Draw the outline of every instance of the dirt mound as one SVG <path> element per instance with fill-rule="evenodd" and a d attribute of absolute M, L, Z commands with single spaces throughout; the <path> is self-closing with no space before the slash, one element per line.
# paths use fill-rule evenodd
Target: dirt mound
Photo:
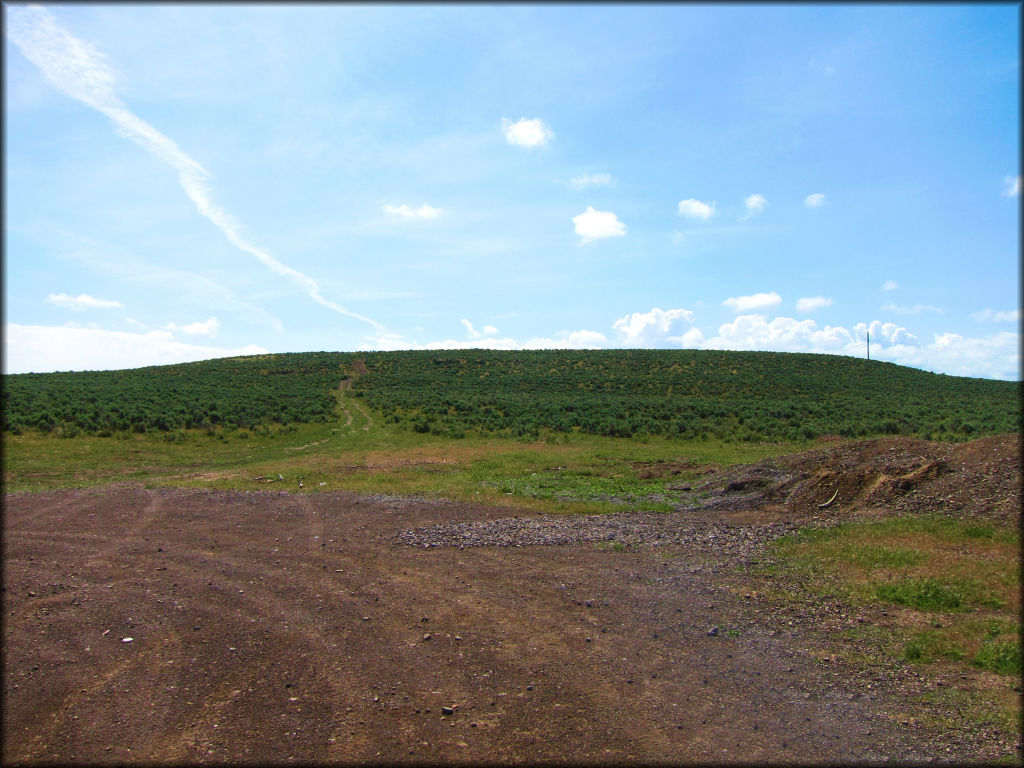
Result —
<path fill-rule="evenodd" d="M 889 438 L 830 446 L 716 472 L 693 485 L 669 486 L 684 493 L 678 510 L 739 518 L 801 520 L 855 515 L 929 511 L 992 517 L 1005 517 L 1018 514 L 1021 501 L 1021 437 L 1006 434 L 957 445 L 905 438 Z"/>

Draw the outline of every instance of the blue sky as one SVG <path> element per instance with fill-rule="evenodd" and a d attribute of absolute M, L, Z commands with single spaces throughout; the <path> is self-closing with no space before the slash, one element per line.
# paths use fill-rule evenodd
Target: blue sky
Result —
<path fill-rule="evenodd" d="M 872 358 L 958 375 L 1019 379 L 1020 62 L 1019 5 L 253 5 L 29 5 L 5 3 L 5 368 L 7 372 L 124 368 L 261 352 L 436 348 L 715 348 L 864 354 L 869 331 Z"/>

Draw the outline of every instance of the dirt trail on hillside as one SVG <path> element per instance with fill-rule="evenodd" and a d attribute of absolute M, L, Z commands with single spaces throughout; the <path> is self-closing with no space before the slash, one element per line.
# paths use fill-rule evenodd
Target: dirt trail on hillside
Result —
<path fill-rule="evenodd" d="M 5 497 L 3 756 L 4 762 L 538 762 L 722 762 L 984 761 L 1016 754 L 1020 734 L 980 726 L 954 710 L 916 702 L 936 681 L 902 663 L 851 666 L 842 661 L 842 628 L 862 621 L 891 622 L 883 610 L 857 610 L 826 600 L 780 606 L 764 599 L 742 566 L 763 558 L 764 540 L 815 518 L 886 514 L 942 501 L 949 514 L 1000 516 L 1020 500 L 1020 446 L 1017 438 L 994 438 L 961 447 L 898 440 L 838 446 L 705 476 L 710 484 L 667 516 L 633 513 L 595 518 L 528 517 L 511 509 L 384 496 L 149 489 L 133 487 L 10 494 Z M 838 486 L 841 505 L 818 508 Z M 754 507 L 741 497 L 757 492 L 766 497 Z M 927 468 L 940 459 L 950 471 Z"/>
<path fill-rule="evenodd" d="M 345 418 L 340 427 L 331 428 L 331 435 L 321 440 L 299 446 L 290 446 L 283 449 L 287 451 L 299 451 L 329 442 L 332 438 L 333 433 L 339 432 L 351 426 L 354 420 L 346 402 L 345 395 L 350 392 L 355 379 L 368 372 L 363 360 L 357 360 L 354 364 L 355 373 L 351 376 L 344 379 L 338 385 L 338 404 Z M 365 419 L 361 430 L 368 431 L 373 423 L 372 417 L 356 402 L 352 401 L 351 405 Z M 268 479 L 273 483 L 273 478 Z"/>

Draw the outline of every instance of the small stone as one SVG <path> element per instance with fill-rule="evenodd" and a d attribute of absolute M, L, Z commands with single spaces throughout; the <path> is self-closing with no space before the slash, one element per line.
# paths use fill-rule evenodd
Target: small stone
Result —
<path fill-rule="evenodd" d="M 426 641 L 430 640 L 432 636 L 430 633 L 427 633 L 422 636 L 422 640 Z"/>
<path fill-rule="evenodd" d="M 454 714 L 454 708 L 447 706 L 442 706 L 441 710 L 442 716 L 450 716 Z"/>
<path fill-rule="evenodd" d="M 121 639 L 123 643 L 128 643 L 133 642 L 134 638 L 130 637 L 126 637 Z"/>
<path fill-rule="evenodd" d="M 713 626 L 708 632 L 708 636 L 717 636 L 719 632 L 719 628 L 717 626 Z"/>

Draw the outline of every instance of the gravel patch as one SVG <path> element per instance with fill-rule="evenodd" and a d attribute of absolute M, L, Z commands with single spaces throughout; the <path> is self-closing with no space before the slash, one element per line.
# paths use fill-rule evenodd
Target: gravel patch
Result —
<path fill-rule="evenodd" d="M 548 515 L 527 518 L 513 517 L 493 520 L 440 524 L 401 531 L 396 538 L 398 543 L 416 547 L 510 547 L 562 545 L 597 542 L 617 542 L 630 546 L 695 546 L 714 550 L 717 554 L 751 555 L 761 551 L 766 543 L 804 527 L 808 527 L 807 523 L 789 522 L 736 526 L 718 522 L 703 522 L 695 525 L 693 520 L 662 513 L 626 512 L 602 515 L 570 516 Z"/>

